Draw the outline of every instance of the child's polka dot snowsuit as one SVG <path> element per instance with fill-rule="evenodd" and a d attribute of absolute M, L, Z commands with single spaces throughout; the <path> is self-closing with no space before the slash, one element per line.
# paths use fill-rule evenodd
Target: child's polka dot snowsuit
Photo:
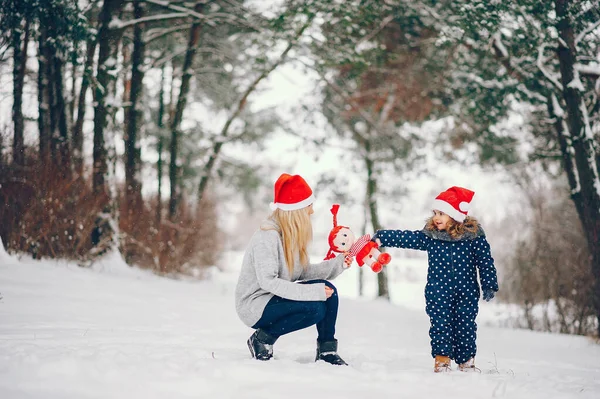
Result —
<path fill-rule="evenodd" d="M 396 247 L 428 251 L 428 268 L 427 283 L 425 288 L 426 310 L 431 322 L 429 333 L 431 340 L 432 355 L 447 355 L 457 363 L 463 363 L 476 355 L 476 332 L 477 326 L 475 321 L 478 311 L 478 302 L 480 295 L 480 289 L 477 279 L 477 268 L 479 272 L 482 289 L 498 290 L 496 271 L 490 249 L 483 231 L 480 227 L 476 234 L 467 233 L 457 239 L 453 239 L 444 231 L 435 231 L 379 230 L 375 236 L 380 239 L 382 247 Z"/>

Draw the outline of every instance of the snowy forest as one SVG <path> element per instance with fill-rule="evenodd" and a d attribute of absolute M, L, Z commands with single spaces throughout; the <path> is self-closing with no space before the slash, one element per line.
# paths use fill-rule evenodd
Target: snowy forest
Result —
<path fill-rule="evenodd" d="M 217 263 L 218 253 L 228 248 L 231 231 L 222 216 L 237 206 L 250 216 L 270 199 L 273 176 L 282 172 L 280 163 L 267 161 L 266 149 L 279 140 L 293 140 L 299 153 L 318 159 L 328 147 L 340 149 L 339 174 L 316 172 L 319 187 L 334 187 L 323 200 L 353 204 L 358 213 L 356 230 L 371 232 L 389 226 L 382 214 L 395 211 L 390 197 L 400 203 L 409 196 L 403 182 L 429 178 L 433 168 L 466 167 L 502 174 L 522 199 L 488 229 L 495 238 L 497 263 L 501 279 L 500 301 L 521 308 L 520 326 L 530 329 L 598 337 L 600 328 L 600 4 L 595 0 L 523 0 L 503 1 L 461 0 L 278 0 L 0 0 L 0 239 L 8 254 L 43 259 L 66 259 L 86 268 L 116 249 L 130 266 L 149 269 L 161 276 L 203 276 L 202 270 Z M 287 67 L 301 80 L 310 75 L 310 97 L 282 113 L 276 99 L 265 106 L 259 100 L 276 75 Z M 377 296 L 389 298 L 388 274 L 377 274 Z M 239 224 L 257 226 L 255 217 L 239 219 Z"/>

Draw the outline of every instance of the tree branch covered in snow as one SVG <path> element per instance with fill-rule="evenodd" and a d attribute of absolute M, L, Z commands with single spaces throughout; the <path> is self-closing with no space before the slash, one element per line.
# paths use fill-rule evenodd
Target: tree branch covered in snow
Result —
<path fill-rule="evenodd" d="M 189 15 L 186 13 L 173 13 L 169 14 L 160 14 L 147 16 L 142 18 L 129 20 L 125 22 L 121 22 L 118 24 L 113 24 L 111 27 L 118 29 L 124 29 L 128 27 L 133 26 L 137 24 L 149 22 L 154 21 L 163 21 L 167 20 L 187 17 Z"/>
<path fill-rule="evenodd" d="M 205 15 L 197 12 L 191 9 L 173 4 L 167 0 L 144 0 L 145 2 L 166 8 L 183 13 L 187 15 L 201 20 L 206 23 L 210 26 L 215 26 L 215 22 L 211 20 Z"/>
<path fill-rule="evenodd" d="M 563 90 L 562 85 L 558 81 L 557 77 L 552 75 L 545 67 L 546 58 L 544 57 L 544 53 L 546 46 L 547 48 L 547 43 L 542 43 L 538 48 L 538 55 L 536 64 L 538 68 L 542 73 L 557 89 L 561 91 Z"/>
<path fill-rule="evenodd" d="M 591 24 L 579 33 L 575 39 L 575 43 L 576 45 L 580 43 L 587 35 L 600 27 L 600 18 L 599 20 Z"/>

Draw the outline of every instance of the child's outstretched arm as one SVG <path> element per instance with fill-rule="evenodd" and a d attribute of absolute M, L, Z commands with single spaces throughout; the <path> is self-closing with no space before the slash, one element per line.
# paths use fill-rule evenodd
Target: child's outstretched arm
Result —
<path fill-rule="evenodd" d="M 398 230 L 379 230 L 372 236 L 372 241 L 379 240 L 380 246 L 383 247 L 392 247 L 412 249 L 426 251 L 431 239 L 425 235 L 422 231 Z"/>
<path fill-rule="evenodd" d="M 496 269 L 494 263 L 491 253 L 490 245 L 484 236 L 481 236 L 474 240 L 473 251 L 474 262 L 479 270 L 480 280 L 484 298 L 487 302 L 492 299 L 499 288 L 498 285 Z"/>

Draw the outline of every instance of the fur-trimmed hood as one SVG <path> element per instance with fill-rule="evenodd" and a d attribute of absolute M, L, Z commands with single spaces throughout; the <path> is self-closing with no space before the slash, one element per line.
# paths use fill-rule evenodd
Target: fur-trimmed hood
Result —
<path fill-rule="evenodd" d="M 452 238 L 445 230 L 441 231 L 437 230 L 428 230 L 424 227 L 421 231 L 427 236 L 434 239 L 445 241 L 451 241 L 472 240 L 482 236 L 485 237 L 485 233 L 482 227 L 478 223 L 478 230 L 474 233 L 467 231 L 461 236 L 456 238 Z"/>

